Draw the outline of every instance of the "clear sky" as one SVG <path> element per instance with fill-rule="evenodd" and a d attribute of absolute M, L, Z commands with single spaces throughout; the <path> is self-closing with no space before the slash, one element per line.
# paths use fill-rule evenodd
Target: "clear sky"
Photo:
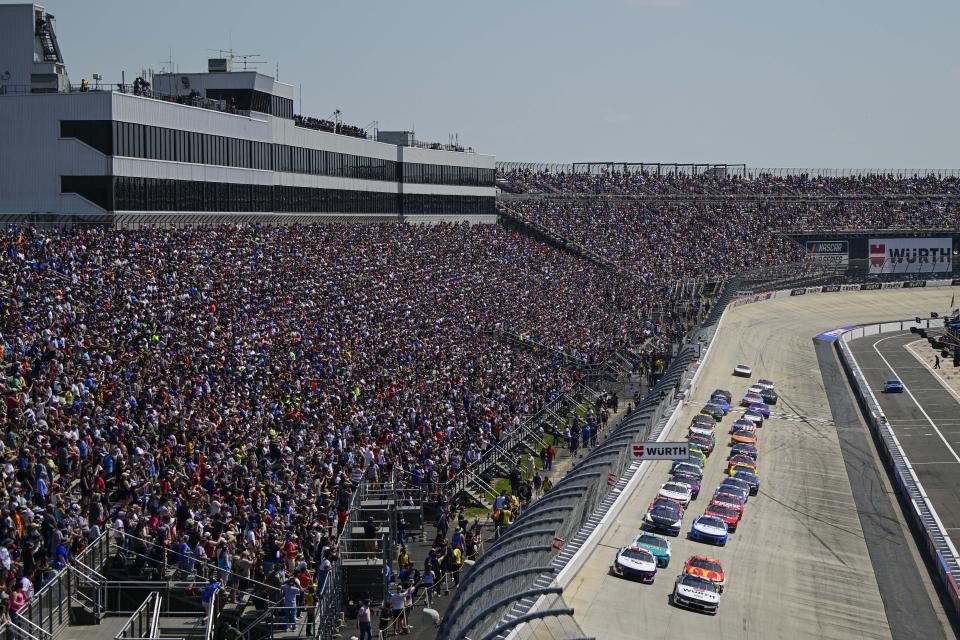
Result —
<path fill-rule="evenodd" d="M 59 37 L 73 83 L 95 72 L 116 83 L 123 68 L 129 80 L 144 67 L 160 68 L 171 52 L 181 71 L 204 69 L 213 49 L 233 47 L 238 53 L 259 53 L 270 63 L 261 68 L 272 75 L 277 62 L 281 80 L 302 86 L 303 113 L 323 117 L 341 108 L 345 122 L 365 126 L 376 119 L 381 129 L 416 129 L 419 139 L 447 142 L 448 133 L 459 133 L 460 142 L 507 160 L 554 162 L 589 161 L 740 162 L 759 167 L 899 167 L 960 168 L 960 2 L 916 0 L 488 0 L 468 2 L 452 0 L 291 0 L 276 2 L 233 0 L 46 0 L 47 9 L 57 17 Z"/>

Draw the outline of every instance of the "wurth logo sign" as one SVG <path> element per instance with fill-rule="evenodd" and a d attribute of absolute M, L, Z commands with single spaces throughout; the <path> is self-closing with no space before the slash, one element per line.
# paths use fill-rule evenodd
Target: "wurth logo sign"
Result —
<path fill-rule="evenodd" d="M 645 442 L 643 443 L 634 443 L 633 450 L 634 459 L 642 461 L 647 460 L 673 460 L 684 459 L 689 456 L 689 442 L 667 442 L 663 443 L 651 442 Z"/>
<path fill-rule="evenodd" d="M 869 261 L 871 274 L 892 273 L 919 273 L 952 272 L 953 238 L 887 238 L 885 239 L 870 239 L 869 244 Z"/>

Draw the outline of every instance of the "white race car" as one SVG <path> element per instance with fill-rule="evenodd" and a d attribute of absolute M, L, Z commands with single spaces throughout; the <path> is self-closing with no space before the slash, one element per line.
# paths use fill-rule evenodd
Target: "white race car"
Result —
<path fill-rule="evenodd" d="M 747 390 L 746 394 L 754 394 L 760 396 L 765 389 L 765 388 L 757 384 L 752 384 Z"/>
<path fill-rule="evenodd" d="M 773 381 L 766 379 L 760 379 L 756 382 L 756 386 L 760 387 L 764 390 L 774 390 L 775 388 Z"/>
<path fill-rule="evenodd" d="M 656 557 L 648 550 L 635 546 L 619 548 L 610 570 L 615 574 L 627 578 L 634 578 L 651 584 L 654 582 L 658 566 Z"/>
<path fill-rule="evenodd" d="M 743 364 L 737 364 L 732 371 L 734 376 L 748 377 L 748 378 L 752 376 L 752 369 L 750 366 Z"/>
<path fill-rule="evenodd" d="M 685 573 L 677 578 L 672 596 L 672 601 L 675 606 L 704 612 L 714 616 L 718 612 L 720 597 L 717 585 L 711 581 L 701 577 Z"/>
<path fill-rule="evenodd" d="M 664 497 L 679 502 L 684 508 L 688 507 L 692 497 L 692 488 L 690 484 L 682 482 L 668 482 L 663 484 L 658 493 L 658 497 Z"/>
<path fill-rule="evenodd" d="M 715 429 L 707 427 L 700 425 L 695 424 L 690 426 L 689 431 L 689 435 L 701 435 L 709 437 L 715 435 Z"/>

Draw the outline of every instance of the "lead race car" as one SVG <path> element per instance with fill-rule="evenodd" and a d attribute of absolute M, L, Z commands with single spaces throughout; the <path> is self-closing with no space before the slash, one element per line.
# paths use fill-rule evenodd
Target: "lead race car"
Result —
<path fill-rule="evenodd" d="M 703 612 L 713 615 L 717 613 L 720 602 L 719 589 L 715 583 L 705 578 L 683 572 L 676 580 L 671 599 L 675 606 Z"/>

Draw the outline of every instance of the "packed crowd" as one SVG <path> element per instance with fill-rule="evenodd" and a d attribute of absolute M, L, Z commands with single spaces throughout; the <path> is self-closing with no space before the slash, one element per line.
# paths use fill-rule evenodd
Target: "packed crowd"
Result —
<path fill-rule="evenodd" d="M 694 175 L 679 173 L 639 171 L 603 171 L 592 173 L 555 172 L 517 169 L 497 174 L 502 186 L 509 191 L 520 193 L 558 193 L 632 195 L 722 195 L 726 194 L 784 196 L 918 196 L 938 194 L 960 195 L 960 177 L 928 175 L 922 176 L 908 176 L 869 174 L 850 176 L 824 177 L 800 173 L 794 175 L 750 174 L 742 176 L 722 171 L 707 171 Z"/>
<path fill-rule="evenodd" d="M 781 230 L 909 228 L 954 229 L 960 227 L 960 206 L 944 202 L 908 203 L 873 201 L 846 201 L 812 206 L 807 203 L 759 203 L 747 201 L 665 203 L 610 199 L 562 200 L 539 199 L 508 202 L 504 204 L 510 212 L 606 259 L 637 270 L 646 283 L 664 283 L 684 278 L 715 277 L 771 265 L 797 261 L 802 257 L 800 246 L 776 234 Z"/>
<path fill-rule="evenodd" d="M 352 125 L 337 123 L 333 121 L 306 116 L 298 115 L 294 115 L 294 122 L 296 126 L 361 138 L 368 138 L 367 133 L 363 128 Z"/>
<path fill-rule="evenodd" d="M 306 566 L 316 580 L 334 550 L 331 540 L 345 520 L 354 486 L 364 478 L 379 479 L 398 469 L 429 488 L 449 478 L 542 404 L 573 384 L 576 376 L 548 355 L 505 342 L 494 330 L 519 333 L 600 359 L 641 332 L 633 305 L 632 281 L 497 226 L 320 225 L 306 228 L 239 228 L 121 231 L 8 229 L 3 238 L 0 268 L 0 360 L 2 364 L 0 522 L 7 597 L 17 601 L 109 526 L 121 531 L 142 562 L 174 562 L 184 574 L 210 575 L 210 567 L 248 579 L 283 587 Z"/>

